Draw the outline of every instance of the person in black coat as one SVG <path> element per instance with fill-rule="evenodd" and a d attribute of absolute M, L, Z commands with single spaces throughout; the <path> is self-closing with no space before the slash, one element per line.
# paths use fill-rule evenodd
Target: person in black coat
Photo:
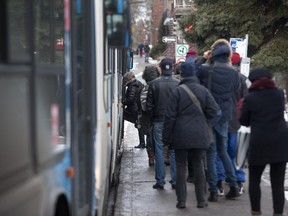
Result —
<path fill-rule="evenodd" d="M 207 206 L 205 198 L 205 186 L 206 184 L 204 166 L 204 162 L 206 151 L 209 147 L 210 143 L 208 139 L 207 120 L 205 119 L 211 120 L 215 118 L 220 109 L 213 97 L 205 87 L 200 85 L 195 73 L 195 62 L 183 62 L 181 66 L 181 77 L 185 79 L 180 81 L 180 85 L 174 90 L 173 95 L 167 105 L 163 133 L 163 141 L 166 145 L 172 142 L 172 146 L 175 151 L 176 159 L 176 168 L 177 178 L 176 182 L 177 208 L 186 208 L 185 204 L 187 195 L 186 182 L 186 168 L 188 151 L 190 151 L 192 155 L 192 161 L 195 179 L 195 191 L 198 204 L 197 208 L 203 208 Z M 195 105 L 185 90 L 179 86 L 185 84 L 196 96 L 200 103 L 205 116 L 201 113 L 200 109 Z"/>
<path fill-rule="evenodd" d="M 124 75 L 123 80 L 123 84 L 128 87 L 127 88 L 125 93 L 125 97 L 123 98 L 122 105 L 125 107 L 124 112 L 124 119 L 132 123 L 136 126 L 138 130 L 139 140 L 139 145 L 135 146 L 135 148 L 145 148 L 145 145 L 144 134 L 140 127 L 138 129 L 136 121 L 138 117 L 138 113 L 140 108 L 139 106 L 139 102 L 140 94 L 144 86 L 139 80 L 137 80 L 133 72 L 128 72 Z"/>
<path fill-rule="evenodd" d="M 227 142 L 229 122 L 232 117 L 232 107 L 233 109 L 232 95 L 235 90 L 239 88 L 239 77 L 238 73 L 231 65 L 231 60 L 232 50 L 228 41 L 224 39 L 218 39 L 212 44 L 210 54 L 208 55 L 207 64 L 203 64 L 198 68 L 197 73 L 200 83 L 209 89 L 212 95 L 220 107 L 222 113 L 221 117 L 213 128 L 214 134 L 214 139 L 207 153 L 207 177 L 209 185 L 209 189 L 210 193 L 208 201 L 213 202 L 218 202 L 218 190 L 217 186 L 218 180 L 215 161 L 216 161 L 216 151 L 223 164 L 229 183 L 230 188 L 229 192 L 225 195 L 226 199 L 233 199 L 239 196 L 239 190 L 234 169 L 233 164 L 227 152 Z"/>
<path fill-rule="evenodd" d="M 239 121 L 242 125 L 251 127 L 251 133 L 249 145 L 248 159 L 249 167 L 249 193 L 252 215 L 261 215 L 261 192 L 260 185 L 262 173 L 268 163 L 270 166 L 270 177 L 271 181 L 274 216 L 279 215 L 283 215 L 284 201 L 284 181 L 285 177 L 286 163 L 288 160 L 288 131 L 284 117 L 285 103 L 284 92 L 276 87 L 275 83 L 271 80 L 272 75 L 267 69 L 257 68 L 251 71 L 248 78 L 252 83 L 249 89 L 249 93 L 244 98 Z"/>

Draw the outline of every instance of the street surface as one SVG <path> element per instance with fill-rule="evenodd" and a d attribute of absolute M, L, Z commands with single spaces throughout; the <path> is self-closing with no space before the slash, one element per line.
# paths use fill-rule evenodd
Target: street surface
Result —
<path fill-rule="evenodd" d="M 219 197 L 219 201 L 215 203 L 208 202 L 208 207 L 203 209 L 198 209 L 194 189 L 194 184 L 187 183 L 188 194 L 185 209 L 176 209 L 176 195 L 169 182 L 170 178 L 169 167 L 166 167 L 166 182 L 164 190 L 156 190 L 151 187 L 156 183 L 154 176 L 154 166 L 149 168 L 147 153 L 145 149 L 137 149 L 133 147 L 139 144 L 137 130 L 132 123 L 125 122 L 123 148 L 123 153 L 121 163 L 119 182 L 114 212 L 114 216 L 160 216 L 164 215 L 171 216 L 206 216 L 210 215 L 217 216 L 250 216 L 250 206 L 248 193 L 248 184 L 244 183 L 244 190 L 247 192 L 234 200 L 227 200 L 222 196 Z M 269 174 L 269 167 L 267 167 L 263 175 L 261 184 L 262 194 L 262 208 L 263 216 L 272 216 L 273 212 L 271 193 Z M 135 67 L 134 72 L 137 77 L 141 77 L 142 72 L 146 64 L 143 57 L 139 63 L 137 56 L 134 60 Z M 285 186 L 288 190 L 288 173 L 286 172 Z M 224 190 L 228 193 L 228 185 L 224 184 Z M 288 205 L 286 203 L 284 212 L 288 212 Z M 286 197 L 288 201 L 288 191 Z"/>

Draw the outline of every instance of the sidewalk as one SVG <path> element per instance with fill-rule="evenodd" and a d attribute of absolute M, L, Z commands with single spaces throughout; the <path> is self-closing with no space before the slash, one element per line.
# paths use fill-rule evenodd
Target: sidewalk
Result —
<path fill-rule="evenodd" d="M 154 173 L 154 166 L 149 168 L 147 153 L 145 149 L 135 149 L 134 146 L 138 144 L 138 138 L 137 131 L 132 124 L 125 122 L 125 127 L 124 148 L 122 157 L 120 175 L 117 198 L 115 208 L 114 216 L 160 216 L 164 215 L 173 216 L 206 216 L 210 215 L 217 216 L 250 216 L 250 207 L 247 184 L 243 185 L 246 193 L 242 195 L 236 200 L 226 200 L 224 196 L 219 197 L 219 201 L 215 203 L 208 202 L 208 207 L 203 209 L 198 209 L 194 191 L 194 184 L 187 183 L 188 194 L 186 204 L 186 209 L 176 209 L 176 197 L 175 190 L 172 190 L 168 180 L 170 180 L 169 167 L 166 167 L 166 184 L 163 190 L 156 190 L 151 187 L 155 184 Z M 272 216 L 272 207 L 271 192 L 269 184 L 265 180 L 262 184 L 262 206 L 263 216 Z M 287 213 L 287 202 L 286 204 L 285 210 Z M 227 193 L 228 189 L 229 188 L 225 188 Z"/>

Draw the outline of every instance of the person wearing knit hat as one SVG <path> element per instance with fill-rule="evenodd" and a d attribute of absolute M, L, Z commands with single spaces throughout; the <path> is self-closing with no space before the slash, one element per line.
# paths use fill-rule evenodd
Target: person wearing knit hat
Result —
<path fill-rule="evenodd" d="M 239 53 L 235 52 L 233 52 L 231 59 L 232 65 L 239 66 L 240 66 L 241 61 L 241 57 L 240 57 Z"/>
<path fill-rule="evenodd" d="M 197 51 L 190 49 L 192 50 L 188 50 L 188 52 L 186 54 L 186 59 L 190 57 L 197 57 L 198 54 Z"/>
<path fill-rule="evenodd" d="M 249 79 L 252 83 L 247 94 L 244 98 L 239 120 L 241 124 L 251 128 L 248 154 L 249 172 L 249 195 L 252 215 L 262 215 L 261 210 L 261 190 L 260 186 L 262 173 L 268 164 L 270 168 L 270 174 L 272 193 L 273 211 L 273 215 L 283 215 L 283 212 L 285 200 L 285 192 L 284 187 L 286 164 L 288 161 L 288 147 L 287 143 L 288 139 L 288 131 L 283 113 L 285 112 L 285 98 L 283 90 L 277 88 L 275 83 L 272 79 L 272 75 L 270 71 L 264 68 L 256 68 L 250 71 Z"/>
<path fill-rule="evenodd" d="M 255 81 L 259 80 L 263 78 L 272 79 L 272 75 L 270 71 L 266 69 L 262 68 L 256 68 L 252 70 L 251 70 L 249 74 L 248 79 L 253 83 Z"/>
<path fill-rule="evenodd" d="M 195 64 L 190 62 L 183 62 L 181 65 L 181 70 L 180 74 L 182 78 L 188 77 L 190 76 L 194 76 L 195 74 Z"/>
<path fill-rule="evenodd" d="M 174 91 L 167 103 L 163 133 L 163 142 L 166 143 L 172 142 L 171 145 L 175 151 L 176 163 L 176 171 L 177 175 L 176 188 L 177 202 L 176 207 L 180 209 L 185 208 L 187 195 L 186 180 L 187 161 L 188 153 L 191 153 L 191 157 L 193 169 L 193 173 L 195 180 L 195 191 L 197 202 L 197 208 L 203 208 L 207 207 L 206 196 L 206 187 L 204 162 L 206 159 L 205 155 L 210 145 L 208 137 L 207 120 L 209 121 L 215 118 L 220 111 L 220 108 L 211 94 L 208 89 L 200 84 L 198 79 L 195 75 L 195 62 L 183 62 L 181 65 L 181 75 L 182 79 L 179 86 Z M 203 113 L 200 110 L 191 99 L 188 93 L 183 88 L 184 85 L 192 92 L 200 102 Z"/>

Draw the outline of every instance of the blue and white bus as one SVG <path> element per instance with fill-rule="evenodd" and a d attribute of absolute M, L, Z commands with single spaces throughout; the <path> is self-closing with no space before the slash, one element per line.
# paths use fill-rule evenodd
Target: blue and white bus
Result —
<path fill-rule="evenodd" d="M 28 215 L 33 216 L 105 215 L 110 185 L 113 182 L 117 157 L 121 144 L 123 126 L 122 109 L 117 106 L 123 96 L 122 75 L 130 69 L 127 56 L 130 41 L 129 6 L 125 0 L 48 0 L 2 0 L 0 4 L 0 120 L 1 127 L 0 134 L 0 216 Z"/>

